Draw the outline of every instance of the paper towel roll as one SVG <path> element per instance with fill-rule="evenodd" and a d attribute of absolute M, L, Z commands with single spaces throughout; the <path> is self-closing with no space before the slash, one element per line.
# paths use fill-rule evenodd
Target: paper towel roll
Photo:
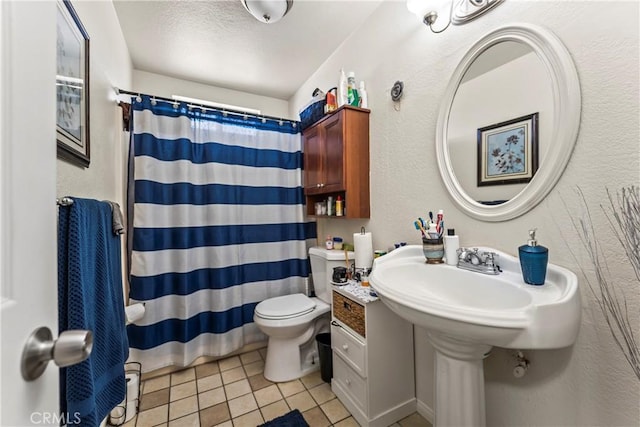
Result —
<path fill-rule="evenodd" d="M 364 268 L 371 269 L 373 262 L 373 252 L 372 235 L 369 231 L 365 233 L 356 233 L 352 236 L 354 236 L 355 264 L 356 268 Z"/>
<path fill-rule="evenodd" d="M 127 324 L 133 323 L 139 320 L 144 316 L 145 310 L 145 306 L 141 303 L 137 303 L 132 305 L 125 307 L 125 312 L 126 320 Z"/>

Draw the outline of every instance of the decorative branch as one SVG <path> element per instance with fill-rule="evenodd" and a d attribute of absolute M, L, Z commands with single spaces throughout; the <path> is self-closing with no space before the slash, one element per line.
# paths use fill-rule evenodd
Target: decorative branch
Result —
<path fill-rule="evenodd" d="M 598 240 L 583 191 L 578 187 L 576 191 L 580 197 L 586 213 L 583 218 L 577 219 L 570 215 L 574 227 L 593 265 L 595 274 L 596 284 L 592 283 L 590 276 L 579 263 L 573 250 L 569 247 L 571 253 L 587 282 L 602 312 L 615 341 L 636 375 L 640 381 L 640 350 L 629 318 L 627 302 L 624 294 L 610 280 L 611 276 L 604 253 Z M 640 285 L 640 192 L 638 187 L 633 186 L 623 189 L 614 196 L 607 190 L 609 201 L 609 206 L 600 205 L 613 231 L 621 245 L 634 270 L 636 278 L 636 285 Z M 565 208 L 570 211 L 565 202 Z"/>
<path fill-rule="evenodd" d="M 633 186 L 629 188 L 623 188 L 620 193 L 616 194 L 617 206 L 611 193 L 607 190 L 608 197 L 611 205 L 611 209 L 609 213 L 602 207 L 616 236 L 623 247 L 627 256 L 629 259 L 634 270 L 636 277 L 640 284 L 640 187 Z M 611 217 L 615 220 L 615 225 Z"/>

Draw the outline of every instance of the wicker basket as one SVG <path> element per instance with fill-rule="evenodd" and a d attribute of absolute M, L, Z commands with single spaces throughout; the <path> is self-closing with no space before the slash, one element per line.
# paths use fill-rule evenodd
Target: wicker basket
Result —
<path fill-rule="evenodd" d="M 300 112 L 301 130 L 304 130 L 312 125 L 319 120 L 324 117 L 324 108 L 327 100 L 323 97 L 317 97 L 313 98 L 311 102 Z"/>
<path fill-rule="evenodd" d="M 365 310 L 362 305 L 336 292 L 333 292 L 333 311 L 334 317 L 349 327 L 354 331 L 363 337 L 366 337 L 365 318 Z"/>

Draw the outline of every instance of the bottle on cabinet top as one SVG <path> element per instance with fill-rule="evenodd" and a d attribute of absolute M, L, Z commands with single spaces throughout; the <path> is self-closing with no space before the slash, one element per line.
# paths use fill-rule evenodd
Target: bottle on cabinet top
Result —
<path fill-rule="evenodd" d="M 346 104 L 347 104 L 348 98 L 348 85 L 347 78 L 345 74 L 344 69 L 340 69 L 340 75 L 339 84 L 337 90 L 337 98 L 338 108 Z"/>
<path fill-rule="evenodd" d="M 360 100 L 360 107 L 363 108 L 368 108 L 368 96 L 367 92 L 365 88 L 365 83 L 364 81 L 360 81 L 358 92 L 359 92 Z"/>
<path fill-rule="evenodd" d="M 360 98 L 356 87 L 355 72 L 349 72 L 347 80 L 347 101 L 348 105 L 355 106 L 360 106 Z"/>

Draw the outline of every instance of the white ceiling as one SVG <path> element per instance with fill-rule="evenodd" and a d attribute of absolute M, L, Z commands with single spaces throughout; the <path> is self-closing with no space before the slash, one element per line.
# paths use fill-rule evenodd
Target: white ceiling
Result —
<path fill-rule="evenodd" d="M 239 0 L 171 1 L 114 0 L 115 8 L 135 69 L 226 88 L 287 100 L 335 50 L 349 34 L 359 27 L 383 0 L 294 0 L 293 7 L 283 19 L 273 24 L 263 24 L 251 16 L 244 8 Z"/>

